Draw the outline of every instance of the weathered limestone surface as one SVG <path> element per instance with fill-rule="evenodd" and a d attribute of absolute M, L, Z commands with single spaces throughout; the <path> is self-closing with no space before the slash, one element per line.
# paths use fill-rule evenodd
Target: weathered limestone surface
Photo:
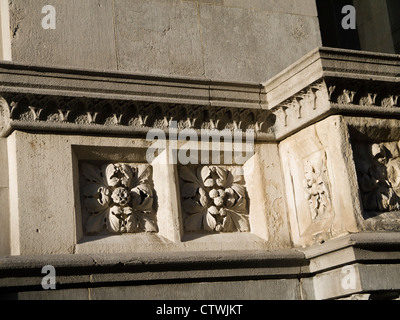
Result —
<path fill-rule="evenodd" d="M 41 8 L 48 3 L 41 0 L 0 0 L 0 59 L 0 72 L 0 298 L 32 299 L 358 299 L 395 298 L 399 297 L 400 227 L 400 110 L 400 56 L 315 47 L 321 46 L 315 0 L 280 1 L 260 0 L 121 0 L 53 1 L 56 12 L 56 30 L 43 30 Z M 57 291 L 43 291 L 41 285 L 43 265 L 53 265 L 57 271 Z M 183 149 L 186 160 L 208 155 L 207 162 L 172 162 Z M 216 146 L 197 140 L 202 137 L 225 139 Z M 146 139 L 156 129 L 158 140 Z M 148 151 L 158 149 L 149 161 Z M 254 140 L 246 140 L 251 132 Z"/>
<path fill-rule="evenodd" d="M 211 299 L 217 287 L 231 299 L 241 298 L 241 288 L 252 298 L 317 299 L 396 298 L 400 289 L 398 279 L 399 214 L 399 120 L 399 56 L 321 48 L 312 52 L 264 84 L 218 82 L 196 78 L 157 77 L 122 73 L 30 67 L 9 62 L 1 64 L 0 73 L 9 80 L 0 87 L 2 165 L 1 192 L 5 204 L 2 208 L 2 256 L 2 268 L 9 271 L 1 278 L 4 297 L 35 298 L 67 298 L 76 295 L 84 299 L 152 298 L 181 299 L 184 291 L 196 298 Z M 254 151 L 241 162 L 223 163 L 193 164 L 171 163 L 170 150 L 193 149 L 195 154 L 211 154 L 215 147 L 194 141 L 167 141 L 149 163 L 145 154 L 154 141 L 146 139 L 146 133 L 155 128 L 170 138 L 188 131 L 200 137 L 206 129 L 219 134 L 251 129 L 254 133 Z M 37 288 L 40 277 L 31 275 L 45 261 L 59 269 L 59 290 L 53 295 Z M 224 151 L 229 142 L 225 141 L 216 148 L 223 160 L 228 158 Z M 206 285 L 197 281 L 177 285 L 182 278 L 209 280 Z M 230 257 L 220 257 L 230 251 L 241 268 L 232 268 Z M 242 152 L 246 142 L 231 145 L 232 151 Z M 153 285 L 144 285 L 136 292 L 137 282 L 153 280 Z M 239 287 L 229 277 L 239 277 L 244 285 Z M 188 266 L 182 261 L 193 255 Z M 28 273 L 15 274 L 26 267 Z M 215 261 L 221 263 L 216 272 Z"/>
<path fill-rule="evenodd" d="M 315 2 L 311 0 L 293 1 L 185 1 L 177 0 L 105 0 L 67 1 L 58 0 L 51 2 L 57 11 L 56 30 L 44 30 L 40 24 L 45 15 L 41 13 L 42 7 L 48 4 L 45 0 L 36 1 L 14 0 L 10 3 L 12 61 L 38 65 L 94 68 L 100 70 L 126 71 L 139 73 L 184 76 L 191 76 L 229 81 L 245 81 L 260 82 L 271 77 L 314 48 L 321 45 Z"/>

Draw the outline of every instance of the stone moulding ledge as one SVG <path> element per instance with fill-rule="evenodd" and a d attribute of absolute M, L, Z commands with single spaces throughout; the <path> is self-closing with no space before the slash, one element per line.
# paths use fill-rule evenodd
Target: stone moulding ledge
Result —
<path fill-rule="evenodd" d="M 264 84 L 266 95 L 267 106 L 277 119 L 273 129 L 276 139 L 280 141 L 306 127 L 334 114 L 372 116 L 398 117 L 400 113 L 400 55 L 383 54 L 328 48 L 317 48 Z"/>
<path fill-rule="evenodd" d="M 46 132 L 80 132 L 85 134 L 142 135 L 152 128 L 168 130 L 170 121 L 177 121 L 179 129 L 192 129 L 241 130 L 245 132 L 248 128 L 254 130 L 258 140 L 269 140 L 273 137 L 271 129 L 273 122 L 270 111 L 263 107 L 265 100 L 262 85 L 247 83 L 229 83 L 204 79 L 178 78 L 85 70 L 72 70 L 57 68 L 30 66 L 8 62 L 0 62 L 0 126 L 1 136 L 8 136 L 14 130 L 26 130 Z"/>
<path fill-rule="evenodd" d="M 45 132 L 121 135 L 137 135 L 142 136 L 152 128 L 156 128 L 168 131 L 170 120 L 177 120 L 179 129 L 197 129 L 240 130 L 254 129 L 256 141 L 274 142 L 280 141 L 304 128 L 332 115 L 340 114 L 349 115 L 400 117 L 400 56 L 329 48 L 317 48 L 265 83 L 237 83 L 198 78 L 172 77 L 79 69 L 71 70 L 59 67 L 34 66 L 8 62 L 0 62 L 0 135 L 5 137 L 15 130 L 27 130 Z M 15 96 L 20 103 L 15 104 Z"/>
<path fill-rule="evenodd" d="M 295 250 L 288 249 L 271 252 L 262 251 L 240 252 L 235 251 L 227 252 L 168 253 L 114 254 L 84 254 L 40 256 L 17 256 L 0 258 L 0 293 L 10 291 L 14 288 L 24 288 L 28 290 L 33 290 L 39 288 L 42 275 L 40 271 L 44 265 L 51 265 L 55 267 L 57 274 L 57 289 L 86 286 L 93 287 L 99 286 L 109 283 L 150 283 L 162 283 L 170 281 L 186 281 L 189 277 L 192 282 L 207 281 L 222 281 L 232 279 L 244 279 L 293 278 L 302 273 L 307 271 L 307 262 L 304 258 L 304 254 Z"/>
<path fill-rule="evenodd" d="M 276 280 L 295 279 L 304 291 L 306 299 L 329 299 L 349 296 L 359 292 L 371 292 L 370 282 L 375 280 L 370 276 L 384 269 L 386 276 L 398 274 L 400 235 L 396 233 L 370 232 L 348 235 L 306 248 L 288 249 L 265 251 L 183 252 L 155 253 L 95 254 L 45 255 L 0 257 L 0 295 L 12 292 L 42 291 L 41 282 L 43 275 L 40 270 L 46 265 L 52 265 L 56 268 L 57 289 L 87 288 L 125 286 L 185 283 L 190 279 L 190 283 L 209 282 L 223 283 L 229 281 L 243 281 L 250 280 L 259 281 L 267 279 Z M 340 283 L 344 276 L 342 272 L 344 266 L 351 266 L 360 273 L 361 285 L 353 290 L 340 289 Z M 400 291 L 399 282 L 395 278 L 390 286 L 391 291 Z M 388 290 L 384 283 L 380 289 L 375 286 L 373 290 Z"/>

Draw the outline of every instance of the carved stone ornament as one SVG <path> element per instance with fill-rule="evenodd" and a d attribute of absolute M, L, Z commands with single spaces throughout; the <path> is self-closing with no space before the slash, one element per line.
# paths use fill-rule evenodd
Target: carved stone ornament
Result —
<path fill-rule="evenodd" d="M 241 108 L 158 103 L 134 101 L 110 100 L 40 95 L 2 93 L 0 97 L 0 132 L 10 123 L 26 124 L 31 130 L 37 126 L 46 127 L 50 130 L 57 128 L 58 131 L 63 129 L 68 130 L 72 128 L 77 131 L 81 130 L 88 131 L 104 131 L 116 130 L 116 132 L 141 132 L 150 128 L 169 129 L 171 121 L 176 121 L 179 130 L 185 129 L 248 130 L 253 130 L 257 133 L 269 133 L 274 120 L 268 117 L 272 114 L 269 110 Z"/>
<path fill-rule="evenodd" d="M 215 166 L 206 166 L 192 167 L 184 166 L 180 168 L 180 177 L 182 181 L 181 195 L 182 197 L 182 207 L 187 216 L 185 220 L 185 231 L 190 232 L 198 231 L 217 232 L 250 232 L 248 211 L 247 207 L 248 203 L 246 191 L 243 175 L 235 174 L 235 171 Z"/>
<path fill-rule="evenodd" d="M 397 143 L 376 143 L 374 144 L 363 145 L 355 148 L 355 157 L 359 186 L 361 193 L 361 197 L 364 210 L 375 212 L 390 212 L 400 210 L 400 153 Z"/>
<path fill-rule="evenodd" d="M 86 233 L 91 234 L 106 232 L 118 234 L 125 233 L 157 232 L 156 216 L 153 209 L 154 193 L 152 182 L 152 170 L 150 165 L 134 165 L 120 163 L 100 165 L 100 166 L 87 163 L 81 164 L 81 195 L 83 208 L 87 215 L 87 220 L 85 225 Z"/>
<path fill-rule="evenodd" d="M 391 112 L 398 111 L 400 106 L 400 89 L 398 84 L 389 83 L 369 82 L 362 81 L 358 79 L 325 78 L 316 81 L 277 105 L 272 110 L 276 117 L 281 127 L 289 127 L 290 123 L 295 124 L 301 119 L 308 119 L 319 112 L 323 112 L 333 107 L 336 109 L 356 107 L 358 112 L 367 110 L 368 113 L 373 108 L 382 112 L 387 112 L 389 108 Z"/>
<path fill-rule="evenodd" d="M 293 96 L 287 99 L 274 108 L 273 111 L 282 127 L 288 127 L 288 118 L 292 118 L 294 122 L 295 121 L 304 118 L 304 114 L 311 111 L 315 112 L 318 108 L 324 105 L 328 100 L 329 95 L 324 81 L 320 80 L 305 88 Z"/>
<path fill-rule="evenodd" d="M 330 102 L 332 103 L 341 105 L 346 104 L 368 107 L 393 108 L 398 108 L 400 101 L 400 90 L 397 84 L 389 83 L 369 82 L 367 83 L 359 80 L 343 79 L 326 79 L 326 84 L 328 88 Z"/>
<path fill-rule="evenodd" d="M 332 208 L 330 196 L 329 179 L 328 180 L 327 170 L 325 162 L 325 159 L 320 159 L 318 163 L 314 164 L 309 161 L 306 161 L 304 170 L 305 174 L 305 179 L 304 183 L 306 194 L 306 198 L 309 202 L 310 209 L 313 220 L 324 217 L 327 213 L 331 212 Z"/>

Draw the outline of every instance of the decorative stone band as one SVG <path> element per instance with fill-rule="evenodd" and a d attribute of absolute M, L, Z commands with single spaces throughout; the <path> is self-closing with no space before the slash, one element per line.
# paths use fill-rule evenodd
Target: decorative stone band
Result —
<path fill-rule="evenodd" d="M 301 59 L 265 84 L 266 99 L 268 104 L 268 108 L 272 111 L 276 120 L 273 130 L 276 138 L 280 140 L 332 114 L 353 114 L 371 116 L 387 116 L 391 117 L 400 115 L 400 56 L 325 48 L 320 48 Z"/>
<path fill-rule="evenodd" d="M 391 116 L 396 116 L 400 115 L 400 86 L 396 83 L 383 83 L 367 82 L 351 79 L 327 78 L 317 81 L 281 103 L 272 110 L 277 119 L 275 127 L 275 133 L 277 138 L 281 138 L 325 117 L 332 114 L 384 115 Z"/>
<path fill-rule="evenodd" d="M 92 99 L 88 98 L 24 94 L 3 93 L 0 97 L 0 136 L 6 136 L 14 129 L 48 131 L 70 131 L 86 133 L 121 134 L 144 134 L 152 128 L 168 130 L 172 121 L 176 121 L 178 129 L 242 130 L 244 132 L 249 129 L 254 131 L 257 139 L 269 138 L 273 120 L 270 116 L 271 112 L 267 110 L 257 109 L 178 104 L 115 100 Z"/>
<path fill-rule="evenodd" d="M 176 121 L 179 129 L 255 130 L 255 141 L 278 141 L 332 114 L 356 114 L 369 116 L 398 116 L 400 112 L 400 56 L 319 47 L 264 84 L 219 82 L 206 79 L 178 78 L 83 70 L 73 70 L 22 65 L 10 62 L 0 62 L 0 136 L 8 136 L 14 129 L 29 130 L 125 135 L 146 134 L 152 127 L 168 131 L 171 121 Z"/>
<path fill-rule="evenodd" d="M 0 128 L 2 136 L 6 136 L 14 129 L 22 129 L 49 131 L 116 134 L 146 133 L 150 128 L 167 129 L 171 120 L 178 121 L 178 129 L 192 128 L 197 129 L 205 128 L 222 130 L 227 129 L 255 129 L 257 138 L 271 138 L 270 129 L 273 124 L 273 117 L 269 118 L 271 112 L 265 108 L 265 96 L 262 84 L 244 83 L 231 83 L 199 78 L 185 78 L 145 75 L 117 72 L 110 72 L 81 69 L 68 70 L 70 69 L 35 66 L 28 66 L 12 62 L 0 62 Z"/>

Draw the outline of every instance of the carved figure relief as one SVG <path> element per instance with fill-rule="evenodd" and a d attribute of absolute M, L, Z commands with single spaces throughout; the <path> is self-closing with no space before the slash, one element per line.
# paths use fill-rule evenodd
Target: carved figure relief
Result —
<path fill-rule="evenodd" d="M 354 148 L 355 152 L 358 178 L 363 206 L 366 211 L 384 212 L 400 210 L 400 154 L 396 143 L 364 145 L 363 153 Z"/>
<path fill-rule="evenodd" d="M 312 219 L 313 220 L 324 217 L 326 213 L 331 212 L 332 209 L 328 175 L 325 160 L 323 157 L 317 163 L 313 163 L 309 160 L 305 162 L 304 170 L 305 176 L 304 185 L 306 193 L 306 199 L 308 200 L 311 213 Z"/>
<path fill-rule="evenodd" d="M 120 163 L 101 165 L 96 165 L 85 163 L 81 165 L 81 192 L 82 206 L 87 218 L 85 226 L 86 233 L 91 234 L 106 232 L 118 234 L 127 233 L 152 232 L 157 232 L 156 217 L 153 209 L 154 193 L 152 182 L 152 173 L 151 166 L 147 165 L 132 165 Z"/>
<path fill-rule="evenodd" d="M 182 205 L 183 210 L 187 216 L 185 220 L 185 231 L 192 232 L 196 231 L 219 232 L 249 232 L 248 201 L 243 175 L 236 174 L 235 171 L 215 166 L 204 166 L 194 167 L 182 166 L 180 169 Z"/>

